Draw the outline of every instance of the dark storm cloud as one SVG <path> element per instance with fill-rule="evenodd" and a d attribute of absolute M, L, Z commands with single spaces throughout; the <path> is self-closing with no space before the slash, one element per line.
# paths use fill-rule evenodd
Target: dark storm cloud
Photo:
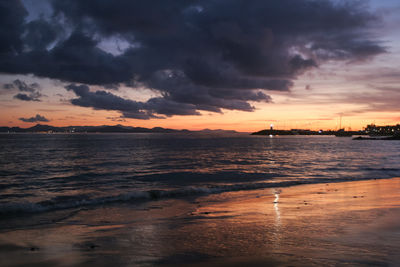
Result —
<path fill-rule="evenodd" d="M 0 71 L 9 71 L 13 73 L 24 73 L 22 74 L 32 73 L 39 76 L 60 79 L 66 81 L 74 81 L 84 83 L 106 85 L 130 80 L 132 75 L 131 69 L 124 63 L 122 59 L 114 56 L 96 47 L 97 42 L 83 33 L 78 31 L 73 33 L 65 40 L 59 43 L 52 50 L 33 50 L 14 56 L 5 56 L 3 62 L 3 67 L 0 66 Z"/>
<path fill-rule="evenodd" d="M 49 122 L 49 120 L 43 116 L 42 116 L 38 114 L 36 116 L 29 118 L 20 118 L 18 119 L 24 122 Z"/>
<path fill-rule="evenodd" d="M 23 43 L 21 39 L 21 36 L 24 30 L 24 17 L 28 14 L 24 7 L 20 1 L 13 1 L 1 0 L 0 3 L 0 55 L 8 54 L 14 54 L 22 51 Z"/>
<path fill-rule="evenodd" d="M 138 110 L 139 106 L 138 102 L 130 100 L 126 100 L 110 93 L 105 91 L 90 92 L 90 88 L 86 85 L 79 85 L 71 84 L 65 87 L 69 91 L 73 91 L 79 98 L 70 100 L 73 104 L 86 107 L 93 107 L 97 109 L 118 110 L 116 109 L 127 110 Z"/>
<path fill-rule="evenodd" d="M 223 96 L 219 98 L 211 96 L 205 93 L 191 97 L 191 94 L 178 95 L 174 93 L 160 97 L 154 97 L 145 102 L 139 102 L 122 98 L 109 92 L 100 90 L 92 92 L 87 85 L 79 85 L 71 84 L 65 87 L 68 91 L 72 91 L 79 97 L 71 100 L 71 104 L 84 107 L 92 107 L 96 109 L 113 110 L 121 112 L 125 118 L 147 119 L 154 118 L 166 118 L 155 114 L 168 116 L 177 115 L 199 115 L 198 110 L 203 110 L 215 112 L 221 112 L 219 107 L 223 107 L 229 109 L 236 109 L 246 111 L 251 111 L 254 109 L 245 101 L 235 99 L 231 100 L 227 100 Z M 267 102 L 270 98 L 261 92 L 252 94 L 249 90 L 248 92 L 241 92 L 251 95 L 244 98 L 266 98 Z M 197 92 L 201 89 L 196 88 Z"/>
<path fill-rule="evenodd" d="M 47 48 L 50 44 L 56 40 L 57 36 L 57 30 L 61 30 L 56 27 L 43 19 L 39 19 L 28 23 L 25 28 L 25 35 L 23 36 L 23 40 L 25 44 L 29 49 L 38 50 L 42 50 Z"/>
<path fill-rule="evenodd" d="M 79 85 L 71 84 L 65 87 L 69 91 L 73 91 L 79 98 L 72 99 L 71 103 L 78 106 L 87 107 L 92 107 L 96 109 L 113 110 L 121 111 L 124 114 L 129 114 L 129 118 L 148 119 L 152 116 L 145 111 L 143 111 L 143 103 L 131 100 L 125 99 L 105 91 L 99 91 L 91 92 L 89 87 L 86 85 Z"/>
<path fill-rule="evenodd" d="M 233 109 L 245 111 L 252 111 L 255 109 L 246 101 L 263 101 L 268 102 L 270 101 L 270 97 L 259 91 L 253 90 L 242 90 L 234 88 L 212 88 L 196 84 L 181 71 L 158 71 L 148 79 L 147 85 L 151 88 L 159 90 L 163 92 L 163 99 L 169 100 L 164 103 L 169 103 L 172 101 L 193 105 L 199 110 L 202 110 L 216 112 L 221 112 L 221 108 L 229 109 Z"/>
<path fill-rule="evenodd" d="M 12 10 L 13 16 L 2 17 L 2 26 L 8 24 L 13 26 L 0 32 L 0 72 L 25 74 L 29 73 L 70 82 L 91 85 L 100 85 L 108 89 L 117 89 L 121 83 L 131 87 L 142 86 L 158 91 L 161 96 L 144 102 L 138 102 L 121 98 L 106 91 L 91 92 L 87 86 L 83 89 L 69 87 L 79 96 L 71 104 L 99 109 L 119 110 L 126 117 L 149 119 L 161 115 L 196 115 L 202 110 L 216 112 L 226 109 L 249 111 L 255 110 L 249 101 L 271 102 L 271 98 L 263 90 L 288 91 L 298 75 L 328 60 L 360 61 L 386 51 L 383 46 L 368 33 L 370 28 L 377 24 L 377 19 L 367 11 L 367 7 L 360 1 L 297 0 L 266 1 L 262 0 L 158 0 L 150 1 L 128 0 L 99 0 L 95 2 L 87 0 L 49 0 L 54 13 L 46 19 L 42 18 L 23 24 L 27 14 L 18 1 L 2 1 L 2 9 Z M 112 39 L 124 40 L 129 46 L 116 56 L 102 49 L 101 41 Z"/>

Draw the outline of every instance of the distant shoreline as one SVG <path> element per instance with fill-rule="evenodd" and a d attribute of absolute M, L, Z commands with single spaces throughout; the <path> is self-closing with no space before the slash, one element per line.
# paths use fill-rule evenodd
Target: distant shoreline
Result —
<path fill-rule="evenodd" d="M 286 130 L 275 130 L 272 129 L 268 130 L 263 130 L 256 132 L 255 132 L 250 135 L 274 135 L 272 136 L 279 135 L 334 135 L 338 133 L 338 131 L 329 130 L 325 131 L 322 130 L 318 131 L 300 129 Z M 346 131 L 346 133 L 350 133 L 352 135 L 366 135 L 368 134 L 363 131 Z"/>
<path fill-rule="evenodd" d="M 0 127 L 0 133 L 62 133 L 66 134 L 73 133 L 209 133 L 214 134 L 219 133 L 232 134 L 241 133 L 233 130 L 229 130 L 215 129 L 217 130 L 205 129 L 196 131 L 186 130 L 187 129 L 180 130 L 158 127 L 151 128 L 137 127 L 118 125 L 110 126 L 106 125 L 100 126 L 73 126 L 57 127 L 49 125 L 44 125 L 38 124 L 34 126 L 28 128 L 12 127 Z"/>

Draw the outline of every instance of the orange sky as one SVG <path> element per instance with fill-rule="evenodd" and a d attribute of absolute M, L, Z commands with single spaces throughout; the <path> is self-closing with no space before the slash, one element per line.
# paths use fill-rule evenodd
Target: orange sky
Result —
<path fill-rule="evenodd" d="M 60 83 L 49 80 L 32 77 L 27 78 L 19 75 L 7 75 L 2 78 L 7 82 L 19 78 L 23 78 L 42 83 L 41 91 L 45 96 L 41 102 L 23 102 L 12 98 L 15 92 L 7 94 L 2 93 L 0 101 L 1 114 L 0 119 L 0 125 L 12 126 L 29 127 L 36 124 L 19 121 L 19 118 L 28 118 L 38 114 L 50 119 L 45 123 L 57 126 L 82 125 L 111 125 L 120 124 L 134 126 L 149 127 L 149 128 L 158 126 L 167 128 L 197 130 L 206 128 L 215 129 L 231 129 L 246 132 L 256 131 L 267 128 L 272 123 L 276 129 L 288 129 L 297 128 L 318 130 L 337 129 L 339 125 L 340 116 L 342 112 L 342 127 L 358 130 L 373 122 L 380 125 L 395 124 L 400 122 L 400 112 L 396 110 L 374 110 L 368 111 L 369 100 L 365 99 L 359 103 L 353 103 L 352 95 L 364 95 L 365 90 L 372 91 L 369 87 L 372 81 L 352 81 L 350 85 L 346 77 L 328 76 L 323 68 L 315 73 L 307 73 L 297 80 L 291 92 L 270 93 L 274 103 L 252 103 L 257 109 L 253 112 L 223 110 L 223 114 L 207 112 L 202 112 L 202 116 L 173 116 L 166 119 L 137 120 L 120 118 L 120 114 L 116 111 L 96 110 L 89 108 L 74 106 L 69 103 L 69 99 L 74 98 L 74 94 L 66 91 Z M 128 91 L 120 90 L 119 94 L 124 97 L 141 97 L 145 99 L 151 96 L 151 92 L 142 89 L 139 96 L 130 96 Z M 375 94 L 371 94 L 371 98 L 381 96 L 382 92 L 378 90 Z M 348 92 L 348 86 L 353 88 L 352 94 Z M 308 89 L 306 89 L 306 85 L 310 85 Z"/>
<path fill-rule="evenodd" d="M 28 102 L 13 99 L 14 91 L 8 92 L 2 91 L 0 98 L 0 125 L 11 126 L 29 127 L 36 124 L 23 122 L 18 118 L 28 118 L 39 114 L 50 120 L 45 123 L 57 126 L 82 125 L 111 125 L 120 124 L 132 126 L 151 127 L 161 127 L 179 129 L 199 130 L 204 128 L 217 129 L 228 129 L 246 132 L 252 132 L 267 128 L 272 123 L 276 129 L 288 129 L 297 128 L 317 130 L 338 129 L 341 113 L 342 115 L 342 127 L 358 130 L 371 123 L 382 125 L 391 125 L 400 123 L 400 109 L 397 104 L 400 97 L 400 91 L 392 90 L 397 88 L 397 78 L 392 77 L 396 71 L 398 56 L 384 54 L 369 62 L 362 62 L 350 65 L 335 63 L 325 65 L 316 70 L 305 73 L 299 79 L 295 80 L 294 85 L 290 92 L 268 92 L 271 96 L 274 103 L 252 103 L 257 109 L 253 112 L 223 110 L 222 114 L 203 111 L 201 116 L 173 116 L 166 119 L 157 119 L 143 120 L 120 118 L 121 114 L 115 111 L 100 110 L 72 105 L 69 100 L 77 96 L 63 88 L 64 83 L 53 80 L 21 75 L 1 75 L 2 82 L 6 83 L 19 79 L 41 84 L 41 92 L 44 96 L 41 102 L 32 101 Z M 121 88 L 118 92 L 112 92 L 127 99 L 144 100 L 153 97 L 155 93 L 147 89 L 134 90 L 127 88 Z M 99 89 L 92 86 L 91 90 Z"/>

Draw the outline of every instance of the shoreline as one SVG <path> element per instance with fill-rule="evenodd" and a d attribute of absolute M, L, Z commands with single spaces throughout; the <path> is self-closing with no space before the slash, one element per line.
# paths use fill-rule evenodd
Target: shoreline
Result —
<path fill-rule="evenodd" d="M 182 200 L 195 198 L 210 197 L 214 195 L 242 192 L 251 194 L 252 191 L 275 189 L 287 189 L 300 186 L 314 185 L 344 183 L 393 179 L 400 179 L 400 177 L 392 177 L 390 178 L 361 178 L 353 180 L 330 178 L 311 178 L 298 181 L 292 181 L 288 180 L 271 182 L 255 182 L 232 184 L 218 184 L 210 186 L 187 186 L 175 189 L 159 189 L 143 191 L 132 191 L 123 193 L 118 195 L 102 196 L 96 198 L 73 200 L 69 203 L 63 202 L 54 204 L 54 206 L 47 204 L 48 206 L 42 204 L 43 201 L 35 203 L 10 203 L 0 205 L 0 215 L 12 218 L 18 218 L 24 216 L 31 216 L 60 211 L 66 211 L 79 209 L 94 208 L 101 206 L 131 203 L 134 205 L 140 205 L 155 201 Z"/>
<path fill-rule="evenodd" d="M 400 248 L 400 227 L 397 222 L 400 218 L 400 178 L 299 185 L 282 188 L 272 188 L 221 193 L 195 197 L 188 199 L 161 199 L 138 204 L 126 203 L 82 209 L 53 223 L 41 224 L 3 231 L 0 240 L 0 261 L 5 266 L 88 266 L 96 264 L 102 266 L 119 265 L 123 266 L 136 265 L 176 265 L 205 264 L 213 266 L 241 264 L 282 266 L 345 265 L 395 265 L 400 263 L 400 257 L 397 252 Z M 36 219 L 43 222 L 47 215 L 42 213 Z"/>

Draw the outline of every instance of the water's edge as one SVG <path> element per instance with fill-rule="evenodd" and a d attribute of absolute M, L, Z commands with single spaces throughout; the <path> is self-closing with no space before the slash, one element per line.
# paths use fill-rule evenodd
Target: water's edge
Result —
<path fill-rule="evenodd" d="M 205 186 L 198 187 L 190 186 L 179 189 L 165 190 L 132 191 L 132 192 L 117 195 L 102 197 L 92 198 L 81 196 L 75 196 L 56 198 L 35 203 L 24 202 L 18 203 L 10 203 L 0 204 L 0 216 L 8 217 L 9 216 L 17 216 L 41 213 L 59 210 L 65 210 L 75 208 L 80 208 L 93 207 L 117 203 L 133 203 L 168 199 L 203 196 L 228 192 L 245 191 L 273 188 L 284 188 L 302 185 L 315 184 L 352 182 L 361 181 L 373 180 L 394 179 L 399 177 L 393 177 L 389 178 L 368 178 L 346 179 L 328 179 L 324 178 L 318 179 L 310 179 L 293 181 L 262 183 L 251 183 L 241 184 L 223 185 L 204 187 Z"/>

